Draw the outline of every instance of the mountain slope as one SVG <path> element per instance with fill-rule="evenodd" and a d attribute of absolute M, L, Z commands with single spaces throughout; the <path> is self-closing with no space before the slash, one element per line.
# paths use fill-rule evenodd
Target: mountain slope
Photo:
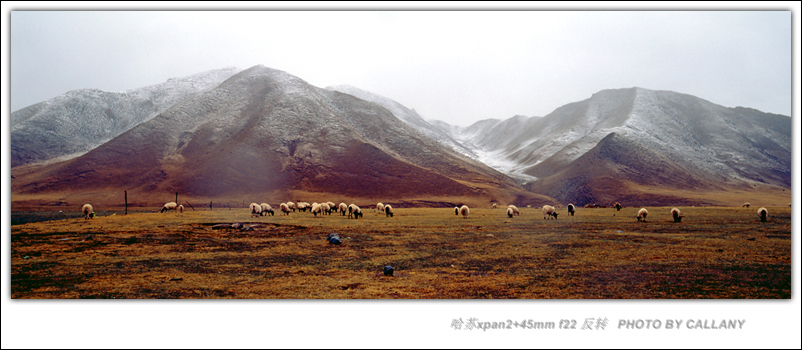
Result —
<path fill-rule="evenodd" d="M 457 196 L 513 198 L 522 195 L 538 199 L 543 196 L 529 195 L 510 178 L 439 144 L 397 119 L 385 108 L 347 94 L 317 88 L 287 73 L 257 65 L 237 74 L 210 91 L 196 95 L 78 158 L 30 171 L 18 170 L 12 183 L 12 192 L 21 194 L 106 189 L 110 191 L 130 190 L 140 193 L 180 193 L 203 198 L 255 196 L 296 191 L 327 193 L 366 198 L 401 198 Z"/>
<path fill-rule="evenodd" d="M 607 184 L 626 183 L 654 188 L 696 191 L 729 191 L 759 184 L 790 189 L 791 179 L 791 121 L 788 117 L 764 113 L 744 108 L 726 108 L 692 96 L 666 91 L 657 91 L 635 88 L 604 91 L 602 98 L 588 100 L 587 107 L 579 108 L 571 122 L 594 126 L 583 129 L 583 137 L 564 137 L 552 143 L 551 152 L 543 151 L 548 143 L 538 140 L 518 151 L 517 156 L 539 152 L 548 153 L 537 158 L 525 172 L 542 179 L 531 184 L 532 189 L 566 201 L 585 203 L 612 199 L 630 192 L 629 186 L 603 191 L 598 189 L 602 178 L 608 179 Z M 572 193 L 570 189 L 583 185 L 589 188 L 596 187 L 596 196 L 585 196 L 580 192 Z M 667 205 L 671 196 L 650 199 L 640 196 L 641 200 Z M 595 170 L 596 176 L 580 170 L 592 166 L 601 168 Z M 548 118 L 561 116 L 556 112 Z"/>
<path fill-rule="evenodd" d="M 197 74 L 183 78 L 171 79 L 164 83 L 124 92 L 106 92 L 94 89 L 75 90 L 58 97 L 13 112 L 10 119 L 11 143 L 11 166 L 47 161 L 56 158 L 69 158 L 82 154 L 119 135 L 137 125 L 154 117 L 168 108 L 192 95 L 212 89 L 239 71 L 234 68 L 226 68 Z"/>
<path fill-rule="evenodd" d="M 393 100 L 383 96 L 379 95 L 347 85 L 340 85 L 327 87 L 328 90 L 336 91 L 348 94 L 370 102 L 376 103 L 384 107 L 396 117 L 423 134 L 456 151 L 469 157 L 476 159 L 476 155 L 471 150 L 455 140 L 448 134 L 435 127 L 418 115 L 414 109 L 410 109 Z"/>
<path fill-rule="evenodd" d="M 586 100 L 568 104 L 541 118 L 516 117 L 496 123 L 484 133 L 473 134 L 465 144 L 477 147 L 474 151 L 484 162 L 509 175 L 529 182 L 528 188 L 562 201 L 582 204 L 611 201 L 626 196 L 650 203 L 681 203 L 683 198 L 661 194 L 669 190 L 723 192 L 758 188 L 789 189 L 791 182 L 791 118 L 744 108 L 726 108 L 693 96 L 669 91 L 657 91 L 639 88 L 602 90 Z M 651 196 L 643 191 L 658 193 Z M 695 200 L 687 203 L 701 203 Z"/>

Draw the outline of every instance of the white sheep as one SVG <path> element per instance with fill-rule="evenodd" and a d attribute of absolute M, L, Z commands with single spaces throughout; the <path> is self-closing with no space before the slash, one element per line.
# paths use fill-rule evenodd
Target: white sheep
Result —
<path fill-rule="evenodd" d="M 496 203 L 492 203 L 491 208 L 492 209 L 496 209 L 498 207 Z"/>
<path fill-rule="evenodd" d="M 616 210 L 616 211 L 620 211 L 621 208 L 622 210 L 622 207 L 620 203 L 616 202 L 615 201 L 614 205 L 613 205 Z"/>
<path fill-rule="evenodd" d="M 514 214 L 519 216 L 520 214 L 520 212 L 517 206 L 510 204 L 512 205 L 508 205 L 508 208 L 513 210 L 513 212 Z"/>
<path fill-rule="evenodd" d="M 317 214 L 320 213 L 322 217 L 322 208 L 321 204 L 315 203 L 314 203 L 311 208 L 311 211 L 314 216 L 317 217 Z"/>
<path fill-rule="evenodd" d="M 169 210 L 176 210 L 178 206 L 176 202 L 169 202 L 165 204 L 164 204 L 163 208 L 159 211 L 162 213 Z"/>
<path fill-rule="evenodd" d="M 748 202 L 747 202 L 743 204 L 742 207 L 748 208 L 752 205 Z"/>
<path fill-rule="evenodd" d="M 455 206 L 454 211 L 455 211 L 455 215 L 459 215 L 459 214 L 460 207 L 459 206 Z"/>
<path fill-rule="evenodd" d="M 384 213 L 385 211 L 385 209 L 383 203 L 382 204 L 381 202 L 376 205 L 376 210 L 377 216 L 380 213 Z"/>
<path fill-rule="evenodd" d="M 348 209 L 349 215 L 349 219 L 362 217 L 363 215 L 360 208 L 356 205 L 352 203 L 352 204 L 349 205 Z"/>
<path fill-rule="evenodd" d="M 467 218 L 470 213 L 469 207 L 465 205 L 463 205 L 463 206 L 459 208 L 459 213 L 464 217 L 462 218 Z"/>
<path fill-rule="evenodd" d="M 287 203 L 281 203 L 280 206 L 280 211 L 286 215 L 289 215 L 289 213 L 291 210 Z"/>
<path fill-rule="evenodd" d="M 507 210 L 507 214 L 509 218 L 512 218 L 514 214 L 514 210 L 513 209 L 508 207 Z"/>
<path fill-rule="evenodd" d="M 558 214 L 556 211 L 555 207 L 554 207 L 550 205 L 544 205 L 542 208 L 544 219 L 550 218 L 548 219 L 557 219 Z"/>
<path fill-rule="evenodd" d="M 179 205 L 178 207 L 178 211 L 179 213 L 183 213 L 184 209 L 184 206 L 183 205 Z"/>
<path fill-rule="evenodd" d="M 340 211 L 342 216 L 346 215 L 346 214 L 348 211 L 348 205 L 343 202 L 342 202 L 338 205 L 339 211 Z"/>
<path fill-rule="evenodd" d="M 331 207 L 328 203 L 330 202 L 325 202 L 320 204 L 321 210 L 323 214 L 330 215 L 331 213 Z"/>
<path fill-rule="evenodd" d="M 261 213 L 262 210 L 260 204 L 255 203 L 251 203 L 249 206 L 250 211 L 251 213 L 251 217 L 259 216 L 263 215 Z"/>
<path fill-rule="evenodd" d="M 260 203 L 260 206 L 262 210 L 261 213 L 264 217 L 264 215 L 268 215 L 273 216 L 274 214 L 274 212 L 272 208 L 269 204 L 265 203 Z"/>
<path fill-rule="evenodd" d="M 640 223 L 640 221 L 641 221 L 645 222 L 648 214 L 648 212 L 645 208 L 641 208 L 638 212 L 637 216 L 636 217 Z"/>
<path fill-rule="evenodd" d="M 574 216 L 576 207 L 575 206 L 575 205 L 571 203 L 572 204 L 568 204 L 567 207 L 568 213 L 572 216 Z"/>
<path fill-rule="evenodd" d="M 393 210 L 392 206 L 388 204 L 389 205 L 385 205 L 384 208 L 383 207 L 386 217 L 393 217 Z"/>
<path fill-rule="evenodd" d="M 293 212 L 297 209 L 297 205 L 293 202 L 289 201 L 291 202 L 286 202 L 286 204 L 287 208 L 293 211 Z"/>
<path fill-rule="evenodd" d="M 94 214 L 93 208 L 91 204 L 84 204 L 82 207 L 82 212 L 85 218 L 85 219 L 89 219 L 94 218 L 95 215 Z"/>
<path fill-rule="evenodd" d="M 672 208 L 670 212 L 673 218 L 675 223 L 681 222 L 681 220 L 683 216 L 681 216 L 681 212 L 678 208 L 674 207 L 675 208 Z"/>
<path fill-rule="evenodd" d="M 761 222 L 766 222 L 767 220 L 768 211 L 767 210 L 765 207 L 760 207 L 762 208 L 758 209 L 757 213 L 760 218 Z"/>

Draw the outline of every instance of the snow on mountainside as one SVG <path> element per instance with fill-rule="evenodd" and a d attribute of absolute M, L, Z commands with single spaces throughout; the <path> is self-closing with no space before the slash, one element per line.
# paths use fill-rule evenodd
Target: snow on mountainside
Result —
<path fill-rule="evenodd" d="M 11 143 L 11 166 L 41 162 L 56 158 L 67 159 L 80 155 L 119 135 L 137 125 L 153 118 L 173 105 L 193 95 L 213 88 L 241 70 L 234 68 L 227 68 L 205 72 L 182 78 L 174 78 L 160 84 L 122 92 L 107 92 L 95 89 L 86 89 L 69 91 L 63 95 L 13 112 L 10 119 Z"/>
<path fill-rule="evenodd" d="M 505 120 L 491 119 L 481 120 L 467 127 L 453 126 L 441 121 L 430 121 L 431 124 L 447 134 L 466 148 L 476 155 L 476 159 L 509 176 L 514 178 L 523 183 L 535 180 L 536 178 L 523 172 L 527 167 L 507 157 L 509 152 L 503 150 L 501 144 L 505 145 L 519 135 L 522 129 L 521 125 L 540 118 L 517 115 Z"/>
<path fill-rule="evenodd" d="M 616 196 L 613 192 L 628 191 L 629 187 L 623 184 L 611 185 L 620 181 L 663 188 L 708 189 L 746 188 L 758 184 L 790 189 L 791 145 L 791 121 L 789 117 L 765 113 L 747 108 L 726 108 L 694 96 L 668 91 L 658 91 L 636 88 L 603 90 L 585 100 L 568 104 L 543 117 L 516 116 L 503 121 L 490 120 L 478 122 L 467 128 L 455 127 L 441 122 L 431 123 L 476 153 L 479 160 L 512 177 L 530 184 L 531 189 L 558 199 L 582 203 Z"/>
<path fill-rule="evenodd" d="M 210 198 L 299 198 L 313 193 L 378 200 L 450 201 L 454 198 L 466 197 L 477 203 L 520 198 L 545 202 L 550 199 L 526 191 L 522 186 L 503 174 L 479 162 L 464 156 L 428 137 L 397 118 L 384 107 L 348 94 L 319 88 L 285 72 L 262 66 L 254 66 L 235 75 L 208 92 L 193 95 L 158 115 L 79 157 L 37 168 L 21 167 L 16 169 L 12 192 L 20 194 L 63 193 L 72 191 L 84 193 L 97 192 L 99 196 L 114 197 L 122 190 L 144 196 L 179 192 L 187 196 Z"/>
<path fill-rule="evenodd" d="M 383 96 L 379 95 L 347 85 L 329 86 L 325 89 L 348 94 L 364 100 L 378 104 L 390 111 L 394 116 L 403 121 L 425 135 L 454 150 L 464 155 L 474 159 L 478 159 L 472 148 L 467 147 L 460 142 L 452 138 L 450 134 L 434 126 L 418 115 L 414 109 L 410 109 L 393 100 Z"/>

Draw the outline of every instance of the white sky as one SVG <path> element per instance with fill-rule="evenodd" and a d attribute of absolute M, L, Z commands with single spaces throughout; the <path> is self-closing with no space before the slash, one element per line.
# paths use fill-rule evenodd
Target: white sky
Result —
<path fill-rule="evenodd" d="M 791 116 L 792 100 L 792 11 L 664 11 L 647 4 L 650 11 L 532 11 L 556 6 L 494 5 L 493 9 L 515 9 L 516 11 L 243 11 L 263 8 L 228 6 L 239 11 L 131 11 L 131 4 L 83 8 L 88 10 L 111 9 L 116 11 L 16 11 L 20 9 L 48 9 L 49 3 L 12 4 L 10 10 L 10 102 L 11 112 L 75 89 L 95 88 L 107 91 L 123 91 L 160 83 L 170 79 L 230 66 L 245 69 L 259 64 L 291 73 L 318 87 L 347 84 L 391 98 L 427 117 L 465 126 L 485 118 L 505 119 L 515 115 L 542 116 L 565 104 L 586 99 L 599 90 L 634 87 L 688 93 L 728 107 L 743 106 Z M 790 2 L 760 4 L 759 9 L 791 10 Z M 181 9 L 170 3 L 149 9 Z M 717 9 L 718 3 L 704 3 L 704 9 Z M 58 10 L 77 9 L 60 5 Z"/>

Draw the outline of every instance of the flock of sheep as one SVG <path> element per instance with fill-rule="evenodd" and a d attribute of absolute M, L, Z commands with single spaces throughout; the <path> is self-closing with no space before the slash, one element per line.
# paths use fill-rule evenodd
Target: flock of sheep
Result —
<path fill-rule="evenodd" d="M 362 212 L 360 207 L 354 204 L 347 205 L 343 202 L 336 206 L 334 202 L 314 203 L 310 204 L 305 202 L 286 202 L 279 205 L 280 211 L 286 215 L 297 210 L 303 212 L 310 211 L 315 217 L 319 215 L 330 215 L 334 212 L 340 212 L 342 216 L 348 215 L 349 219 L 362 217 Z M 250 212 L 252 217 L 269 215 L 273 216 L 274 212 L 271 206 L 266 203 L 258 204 L 254 202 L 249 205 Z M 559 213 L 553 205 L 543 205 L 542 210 L 544 219 L 557 219 Z M 386 217 L 393 217 L 393 207 L 379 202 L 375 208 L 377 214 L 384 213 Z M 174 202 L 167 202 L 159 212 L 173 211 L 183 212 L 184 207 Z M 462 215 L 464 219 L 470 215 L 470 209 L 466 204 L 454 207 L 455 215 Z M 86 204 L 81 208 L 85 219 L 94 218 L 95 214 L 91 204 Z M 680 223 L 683 217 L 679 208 L 674 207 L 669 211 L 675 223 Z M 639 222 L 645 222 L 649 213 L 647 209 L 641 207 L 636 216 Z M 509 218 L 520 214 L 519 208 L 512 204 L 507 207 L 506 212 Z M 768 211 L 764 206 L 757 210 L 758 217 L 762 222 L 766 222 L 768 218 Z M 575 204 L 567 204 L 568 215 L 574 216 L 576 209 Z M 617 202 L 613 206 L 618 212 L 623 207 Z M 498 208 L 497 203 L 492 203 L 491 209 Z M 743 207 L 749 208 L 750 204 L 746 202 Z"/>

